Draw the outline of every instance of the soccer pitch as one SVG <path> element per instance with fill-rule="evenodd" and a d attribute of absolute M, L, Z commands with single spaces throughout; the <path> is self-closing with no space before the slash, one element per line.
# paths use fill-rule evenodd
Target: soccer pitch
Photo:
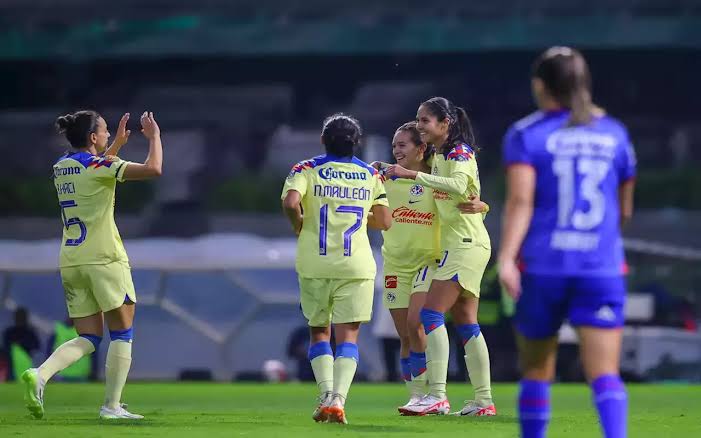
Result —
<path fill-rule="evenodd" d="M 352 387 L 347 405 L 348 425 L 314 423 L 310 416 L 314 406 L 315 386 L 308 384 L 269 384 L 127 383 L 123 397 L 133 412 L 145 415 L 145 421 L 101 422 L 97 417 L 103 394 L 103 386 L 99 384 L 54 384 L 48 385 L 45 393 L 46 417 L 42 420 L 31 420 L 24 408 L 20 386 L 13 384 L 0 385 L 0 436 L 63 437 L 161 436 L 170 437 L 202 436 L 207 438 L 220 436 L 287 437 L 371 436 L 376 437 L 465 437 L 512 438 L 518 436 L 515 408 L 516 384 L 500 384 L 495 386 L 494 393 L 499 415 L 493 418 L 441 417 L 399 417 L 395 406 L 405 403 L 405 390 L 401 384 L 359 384 Z M 701 437 L 701 386 L 671 385 L 629 385 L 630 410 L 629 437 Z M 553 389 L 553 416 L 549 436 L 575 438 L 600 436 L 588 389 L 585 385 L 556 385 Z M 472 391 L 467 384 L 448 384 L 454 410 L 461 407 L 462 401 Z"/>

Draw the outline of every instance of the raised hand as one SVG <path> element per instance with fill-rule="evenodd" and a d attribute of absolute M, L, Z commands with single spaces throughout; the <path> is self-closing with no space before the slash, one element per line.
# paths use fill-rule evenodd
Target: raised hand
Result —
<path fill-rule="evenodd" d="M 140 118 L 142 128 L 141 132 L 146 138 L 151 139 L 160 136 L 160 128 L 155 119 L 152 112 L 145 111 L 141 116 L 141 120 Z"/>
<path fill-rule="evenodd" d="M 105 152 L 105 155 L 113 156 L 117 156 L 122 146 L 124 146 L 128 141 L 129 136 L 131 131 L 126 128 L 130 113 L 125 113 L 121 118 L 119 122 L 115 137 L 112 143 L 109 147 Z"/>

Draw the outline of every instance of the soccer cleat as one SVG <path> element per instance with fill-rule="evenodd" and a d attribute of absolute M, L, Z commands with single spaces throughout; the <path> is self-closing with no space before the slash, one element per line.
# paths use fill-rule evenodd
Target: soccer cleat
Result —
<path fill-rule="evenodd" d="M 101 419 L 124 419 L 137 420 L 145 418 L 141 415 L 131 413 L 126 410 L 127 406 L 126 404 L 120 404 L 118 408 L 113 409 L 103 406 L 100 409 L 100 413 L 99 415 Z"/>
<path fill-rule="evenodd" d="M 406 413 L 404 415 L 422 416 L 429 415 L 447 415 L 450 411 L 450 404 L 447 398 L 441 398 L 429 394 L 425 396 L 417 403 L 411 406 L 405 408 Z"/>
<path fill-rule="evenodd" d="M 398 408 L 399 413 L 404 416 L 409 415 L 416 415 L 406 410 L 415 404 L 419 403 L 423 397 L 424 396 L 415 394 L 411 396 L 409 401 L 404 405 Z"/>
<path fill-rule="evenodd" d="M 324 411 L 325 411 L 328 417 L 328 422 L 333 423 L 348 424 L 345 414 L 344 408 L 344 404 L 340 395 L 336 394 L 332 399 L 328 405 L 324 407 Z"/>
<path fill-rule="evenodd" d="M 328 421 L 328 415 L 325 409 L 330 403 L 332 399 L 332 392 L 326 392 L 318 398 L 319 404 L 313 413 L 312 417 L 315 422 L 324 422 Z"/>
<path fill-rule="evenodd" d="M 45 383 L 39 376 L 37 368 L 29 368 L 20 376 L 25 385 L 25 391 L 24 398 L 26 406 L 32 416 L 36 419 L 40 419 L 44 417 L 43 395 Z"/>
<path fill-rule="evenodd" d="M 477 402 L 473 400 L 465 401 L 465 406 L 459 411 L 454 413 L 454 415 L 465 416 L 496 416 L 496 409 L 494 404 L 491 404 L 485 407 L 481 406 Z"/>

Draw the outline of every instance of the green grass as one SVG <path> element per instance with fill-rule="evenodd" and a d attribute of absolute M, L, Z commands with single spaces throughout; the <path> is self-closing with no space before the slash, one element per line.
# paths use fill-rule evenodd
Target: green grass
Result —
<path fill-rule="evenodd" d="M 316 424 L 309 418 L 314 406 L 315 386 L 303 384 L 257 385 L 227 384 L 190 384 L 132 383 L 127 385 L 124 396 L 132 411 L 145 415 L 146 419 L 139 422 L 101 422 L 96 418 L 103 395 L 102 384 L 57 384 L 48 385 L 45 395 L 46 417 L 42 420 L 31 420 L 24 409 L 20 387 L 12 384 L 0 385 L 0 437 L 26 436 L 60 438 L 129 436 L 178 437 L 203 436 L 209 438 L 222 436 L 279 437 L 438 437 L 518 437 L 515 409 L 516 385 L 496 385 L 494 390 L 499 416 L 492 418 L 431 417 L 399 417 L 395 407 L 405 401 L 403 385 L 354 385 L 346 408 L 350 425 Z M 630 437 L 676 438 L 701 436 L 701 386 L 665 385 L 630 385 Z M 582 385 L 558 385 L 553 388 L 553 416 L 549 436 L 575 438 L 600 436 L 588 389 Z M 451 384 L 450 389 L 454 409 L 461 405 L 460 395 L 470 393 L 468 385 Z"/>

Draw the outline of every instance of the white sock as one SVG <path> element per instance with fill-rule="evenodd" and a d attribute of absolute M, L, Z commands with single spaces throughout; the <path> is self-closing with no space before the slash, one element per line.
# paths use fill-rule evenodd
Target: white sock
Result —
<path fill-rule="evenodd" d="M 46 383 L 57 373 L 68 367 L 86 355 L 90 354 L 96 350 L 93 343 L 87 339 L 79 336 L 60 345 L 42 365 L 38 369 L 38 376 Z"/>
<path fill-rule="evenodd" d="M 122 391 L 126 382 L 132 359 L 132 343 L 118 340 L 110 342 L 107 355 L 105 369 L 106 384 L 105 401 L 105 406 L 111 409 L 119 408 Z"/>

